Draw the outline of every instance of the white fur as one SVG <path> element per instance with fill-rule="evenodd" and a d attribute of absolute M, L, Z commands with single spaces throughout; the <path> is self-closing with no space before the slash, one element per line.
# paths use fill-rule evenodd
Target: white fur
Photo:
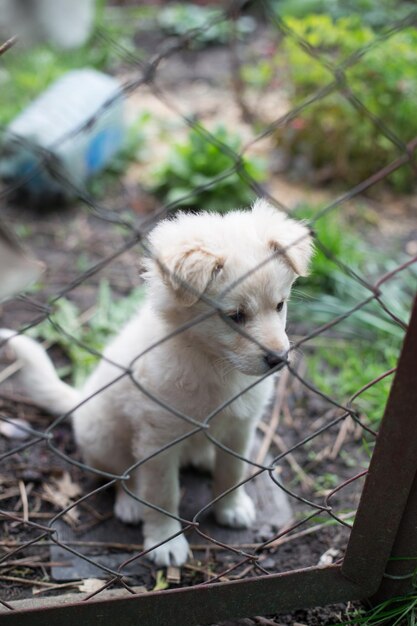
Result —
<path fill-rule="evenodd" d="M 151 256 L 146 262 L 147 302 L 105 350 L 103 358 L 79 393 L 59 380 L 49 359 L 39 346 L 26 337 L 11 338 L 10 344 L 23 364 L 23 376 L 27 388 L 37 403 L 50 411 L 69 412 L 82 400 L 87 400 L 73 411 L 73 424 L 76 440 L 87 464 L 99 470 L 120 475 L 136 462 L 149 457 L 160 448 L 197 428 L 179 416 L 183 414 L 199 424 L 214 414 L 208 425 L 208 434 L 243 457 L 248 454 L 252 432 L 272 393 L 272 377 L 266 378 L 215 415 L 216 410 L 271 369 L 264 359 L 267 350 L 285 354 L 290 346 L 286 333 L 286 306 L 278 313 L 275 306 L 288 298 L 296 273 L 305 273 L 311 253 L 311 239 L 305 226 L 288 218 L 262 200 L 258 200 L 251 212 L 234 211 L 222 216 L 218 214 L 182 214 L 160 223 L 150 235 Z M 244 478 L 246 464 L 209 441 L 202 431 L 152 457 L 131 474 L 125 486 L 142 499 L 177 517 L 180 495 L 178 475 L 180 465 L 186 463 L 213 468 L 213 497 L 221 495 Z M 120 485 L 116 494 L 115 514 L 127 523 L 143 520 L 145 548 L 149 549 L 181 531 L 180 522 L 135 500 Z M 242 487 L 220 498 L 213 507 L 219 523 L 238 528 L 247 527 L 253 523 L 256 514 L 251 500 Z M 183 564 L 187 559 L 188 545 L 184 535 L 180 534 L 148 554 L 158 565 Z M 214 301 L 227 316 L 244 309 L 246 322 L 237 326 L 226 321 L 216 312 L 203 321 L 193 324 L 193 320 L 214 310 L 207 300 Z M 131 370 L 132 378 L 125 376 L 116 381 L 122 370 L 114 364 Z M 136 386 L 135 381 L 154 398 L 149 397 Z M 10 331 L 3 331 L 2 337 L 10 336 Z"/>

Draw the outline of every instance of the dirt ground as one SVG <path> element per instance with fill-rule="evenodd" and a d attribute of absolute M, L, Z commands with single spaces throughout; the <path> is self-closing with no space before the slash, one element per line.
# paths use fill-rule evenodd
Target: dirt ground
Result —
<path fill-rule="evenodd" d="M 178 117 L 178 110 L 196 115 L 211 128 L 219 121 L 238 130 L 245 142 L 253 138 L 252 128 L 242 121 L 241 112 L 230 88 L 230 70 L 225 49 L 219 48 L 174 57 L 162 66 L 160 81 L 171 103 L 168 107 L 147 86 L 134 94 L 128 101 L 129 116 L 140 110 L 152 110 L 154 117 L 146 131 L 150 146 L 145 163 L 133 165 L 105 200 L 105 204 L 121 214 L 131 212 L 139 225 L 157 207 L 157 202 L 144 191 L 148 173 L 163 157 L 171 141 L 184 135 L 184 125 Z M 331 520 L 324 512 L 307 522 L 313 510 L 306 501 L 311 501 L 322 506 L 337 487 L 367 467 L 369 458 L 360 442 L 364 431 L 345 419 L 325 430 L 318 436 L 284 456 L 279 467 L 278 478 L 288 490 L 293 519 L 301 525 L 260 552 L 259 564 L 270 573 L 340 561 L 350 535 L 348 526 Z M 106 259 L 122 246 L 127 236 L 122 229 L 93 215 L 86 207 L 76 204 L 47 211 L 14 204 L 6 198 L 1 209 L 2 215 L 24 239 L 36 257 L 46 265 L 41 288 L 27 300 L 14 299 L 0 307 L 1 326 L 18 329 L 31 322 L 50 297 L 69 285 L 88 268 Z M 64 494 L 67 503 L 92 489 L 91 481 L 79 467 L 67 463 L 44 442 L 19 449 L 19 441 L 2 436 L 0 440 L 0 498 L 2 511 L 45 525 L 66 505 L 55 495 Z M 59 555 L 45 542 L 26 547 L 9 559 L 10 551 L 38 536 L 41 531 L 6 516 L 1 521 L 0 555 L 5 558 L 0 572 L 3 600 L 9 601 L 37 594 L 47 595 L 80 589 L 80 578 L 97 579 L 101 573 L 90 569 L 80 573 L 80 560 L 62 565 L 59 559 L 68 559 L 68 554 Z M 141 540 L 140 529 L 126 528 L 111 517 L 112 493 L 105 493 L 91 498 L 77 508 L 77 515 L 59 520 L 60 536 L 83 554 L 105 561 L 112 567 L 137 554 Z M 295 379 L 290 378 L 281 390 L 279 406 L 271 407 L 259 430 L 260 441 L 265 443 L 260 462 L 271 456 L 276 457 L 333 421 L 340 413 L 339 409 L 309 391 Z M 114 304 L 140 282 L 140 246 L 134 246 L 72 288 L 68 295 L 84 313 L 94 307 L 100 280 L 108 279 L 114 295 Z M 382 199 L 369 201 L 369 210 L 379 213 L 378 227 L 371 237 L 401 240 L 404 246 L 417 239 L 414 217 L 415 200 L 407 198 L 400 201 L 387 195 Z M 235 553 L 218 549 L 195 536 L 194 560 L 179 573 L 179 578 L 166 582 L 171 588 L 193 585 L 222 574 L 237 562 Z M 23 419 L 35 429 L 43 431 L 51 420 L 25 398 L 15 378 L 5 378 L 0 390 L 0 411 L 3 416 Z M 334 606 L 265 618 L 259 617 L 224 623 L 223 626 L 242 626 L 282 624 L 326 625 L 340 623 L 347 606 Z M 271 172 L 269 191 L 291 208 L 304 199 L 322 201 L 334 196 L 334 190 L 317 190 L 289 181 L 285 174 Z M 248 551 L 277 535 L 281 529 L 272 519 L 245 537 L 235 530 L 223 536 L 208 514 L 204 522 L 212 535 L 234 545 L 249 545 Z M 333 510 L 347 525 L 353 517 L 363 482 L 358 480 L 337 491 L 331 499 Z M 154 589 L 160 579 L 155 569 L 142 559 L 141 566 L 130 568 L 126 579 L 130 585 L 143 587 L 143 591 Z M 54 431 L 54 448 L 64 454 L 78 460 L 69 424 L 60 424 Z M 285 97 L 267 93 L 260 104 L 265 116 L 285 112 Z M 193 508 L 200 489 L 194 479 L 184 476 L 182 505 Z M 221 578 L 231 580 L 260 575 L 260 571 L 246 563 Z M 266 140 L 253 145 L 251 150 L 262 156 L 270 156 L 271 144 Z M 50 353 L 59 367 L 68 364 L 67 356 L 55 345 Z M 167 138 L 160 140 L 161 124 L 173 133 Z M 201 476 L 198 481 L 209 494 L 210 480 Z M 120 74 L 127 78 L 133 69 L 121 67 Z M 301 359 L 298 366 L 301 375 L 305 370 L 305 362 Z"/>

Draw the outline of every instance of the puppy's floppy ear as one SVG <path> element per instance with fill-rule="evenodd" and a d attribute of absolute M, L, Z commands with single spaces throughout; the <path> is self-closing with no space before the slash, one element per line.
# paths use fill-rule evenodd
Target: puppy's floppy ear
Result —
<path fill-rule="evenodd" d="M 309 265 L 314 250 L 311 232 L 305 223 L 288 218 L 286 214 L 276 209 L 270 205 L 263 199 L 258 199 L 253 206 L 253 213 L 265 223 L 265 235 L 267 239 L 267 246 L 274 252 L 276 252 L 280 259 L 298 276 L 307 276 Z"/>
<path fill-rule="evenodd" d="M 222 258 L 199 245 L 191 245 L 182 247 L 162 256 L 158 264 L 164 280 L 173 290 L 178 299 L 186 306 L 190 306 L 195 303 L 204 292 L 215 277 L 223 268 L 224 262 Z"/>
<path fill-rule="evenodd" d="M 288 265 L 297 276 L 307 276 L 309 272 L 309 265 L 313 252 L 313 244 L 311 235 L 308 229 L 302 224 L 297 223 L 292 220 L 287 220 L 287 222 L 293 222 L 297 227 L 291 228 L 292 236 L 279 237 L 279 240 L 271 239 L 268 243 L 272 251 L 277 253 L 284 263 Z"/>

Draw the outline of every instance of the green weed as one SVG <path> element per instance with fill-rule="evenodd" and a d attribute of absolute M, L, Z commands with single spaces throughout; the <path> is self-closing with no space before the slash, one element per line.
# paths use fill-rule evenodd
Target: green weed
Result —
<path fill-rule="evenodd" d="M 218 43 L 223 44 L 229 40 L 234 28 L 236 28 L 236 34 L 241 37 L 246 35 L 254 30 L 255 26 L 255 22 L 252 18 L 245 16 L 238 18 L 233 25 L 232 21 L 226 17 L 225 13 L 221 9 L 194 5 L 185 3 L 178 3 L 160 9 L 158 13 L 157 20 L 160 27 L 170 34 L 177 36 L 183 36 L 189 33 L 193 35 L 191 43 L 193 47 L 201 47 L 205 45 Z M 193 31 L 198 31 L 200 32 L 194 34 Z"/>
<path fill-rule="evenodd" d="M 114 299 L 108 282 L 104 280 L 100 283 L 97 300 L 96 312 L 85 325 L 80 322 L 81 311 L 74 303 L 65 298 L 60 298 L 56 303 L 50 320 L 46 320 L 32 329 L 29 333 L 32 337 L 60 345 L 71 361 L 71 375 L 72 383 L 76 386 L 80 386 L 100 358 L 79 344 L 83 344 L 94 351 L 101 352 L 109 340 L 128 320 L 139 308 L 144 298 L 144 287 L 139 287 L 133 290 L 130 295 L 116 301 Z"/>
<path fill-rule="evenodd" d="M 164 203 L 181 203 L 188 208 L 213 209 L 222 212 L 232 207 L 248 205 L 254 198 L 255 194 L 248 185 L 244 178 L 246 174 L 256 181 L 265 179 L 265 172 L 260 161 L 244 156 L 239 172 L 234 170 L 235 162 L 233 156 L 225 151 L 229 149 L 238 154 L 240 146 L 240 139 L 223 127 L 219 127 L 212 132 L 213 141 L 202 131 L 191 129 L 185 142 L 174 144 L 166 160 L 154 174 L 154 192 L 163 199 Z"/>
<path fill-rule="evenodd" d="M 308 372 L 314 385 L 324 393 L 344 403 L 360 389 L 396 365 L 404 334 L 403 328 L 387 315 L 378 302 L 374 300 L 355 312 L 323 335 L 324 341 L 315 344 L 314 339 L 306 345 L 305 349 L 308 354 Z M 311 278 L 301 283 L 302 299 L 297 298 L 297 290 L 291 305 L 291 319 L 297 322 L 308 332 L 327 323 L 344 314 L 371 295 L 370 291 L 355 278 L 347 273 L 333 261 L 333 257 L 343 260 L 361 276 L 378 276 L 395 267 L 395 261 L 388 261 L 380 254 L 369 255 L 356 237 L 352 228 L 335 214 L 331 214 L 315 222 L 318 240 L 323 242 L 330 258 L 320 248 L 313 260 Z M 407 324 L 416 282 L 417 268 L 412 266 L 381 286 L 382 300 L 403 322 Z M 355 401 L 354 407 L 371 422 L 377 424 L 382 416 L 392 379 L 388 376 L 361 394 Z M 300 213 L 305 217 L 308 211 L 304 208 Z"/>
<path fill-rule="evenodd" d="M 339 180 L 348 185 L 357 184 L 400 155 L 401 147 L 387 137 L 390 132 L 405 144 L 417 134 L 417 119 L 413 112 L 417 95 L 417 32 L 412 27 L 394 34 L 380 44 L 372 47 L 357 61 L 345 70 L 346 83 L 322 99 L 313 103 L 276 134 L 278 144 L 294 158 L 302 157 L 313 168 L 328 180 Z M 284 20 L 292 31 L 312 46 L 319 58 L 312 58 L 293 37 L 285 36 L 279 62 L 285 57 L 288 65 L 290 105 L 294 107 L 334 80 L 334 74 L 325 63 L 339 65 L 348 57 L 375 40 L 376 35 L 370 27 L 363 24 L 358 14 L 334 20 L 328 15 L 310 15 L 302 19 L 288 17 Z M 410 167 L 406 166 L 393 173 L 387 181 L 401 191 L 411 189 L 415 177 Z M 362 109 L 357 107 L 346 96 L 348 90 L 375 116 L 381 120 L 387 130 L 383 132 Z"/>
<path fill-rule="evenodd" d="M 298 18 L 302 18 L 310 14 L 326 14 L 335 19 L 354 15 L 358 15 L 365 24 L 377 29 L 384 28 L 389 23 L 406 17 L 415 6 L 413 2 L 405 0 L 397 1 L 399 0 L 276 0 L 271 3 L 275 11 L 281 16 L 289 16 Z"/>
<path fill-rule="evenodd" d="M 416 592 L 396 597 L 383 602 L 371 609 L 366 611 L 355 610 L 351 620 L 340 623 L 336 626 L 414 626 L 417 622 L 417 594 Z"/>

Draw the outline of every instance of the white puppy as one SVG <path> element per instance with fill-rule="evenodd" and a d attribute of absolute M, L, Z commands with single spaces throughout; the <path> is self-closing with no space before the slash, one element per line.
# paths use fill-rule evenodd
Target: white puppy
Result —
<path fill-rule="evenodd" d="M 233 211 L 222 216 L 214 213 L 180 214 L 159 224 L 150 235 L 151 254 L 146 261 L 147 302 L 105 351 L 104 357 L 81 390 L 75 390 L 58 379 L 52 363 L 39 345 L 25 336 L 15 336 L 9 343 L 23 364 L 22 375 L 27 390 L 39 405 L 54 413 L 72 412 L 75 437 L 86 463 L 97 470 L 121 476 L 137 462 L 139 468 L 128 472 L 129 478 L 118 483 L 114 513 L 121 520 L 132 523 L 143 519 L 145 549 L 157 546 L 147 555 L 159 565 L 184 564 L 188 554 L 188 544 L 178 519 L 180 465 L 188 463 L 214 470 L 213 498 L 228 492 L 212 506 L 219 523 L 237 528 L 250 526 L 255 518 L 254 506 L 243 487 L 232 489 L 245 475 L 246 463 L 227 451 L 247 456 L 255 426 L 272 393 L 272 376 L 253 383 L 266 374 L 279 368 L 287 358 L 289 343 L 286 333 L 286 303 L 296 276 L 306 274 L 312 249 L 311 237 L 307 228 L 270 206 L 263 200 L 258 200 L 251 211 Z M 12 331 L 2 331 L 3 338 L 12 336 Z"/>

